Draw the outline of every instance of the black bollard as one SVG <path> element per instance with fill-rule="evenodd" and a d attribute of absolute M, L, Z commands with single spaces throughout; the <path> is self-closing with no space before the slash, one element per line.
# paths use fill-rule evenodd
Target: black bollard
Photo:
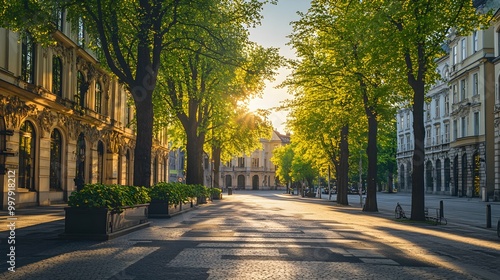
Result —
<path fill-rule="evenodd" d="M 491 206 L 492 205 L 488 204 L 486 206 L 486 228 L 490 228 L 492 227 L 491 222 Z"/>
<path fill-rule="evenodd" d="M 444 204 L 442 199 L 440 202 L 440 207 L 439 212 L 440 218 L 443 218 L 444 216 Z"/>

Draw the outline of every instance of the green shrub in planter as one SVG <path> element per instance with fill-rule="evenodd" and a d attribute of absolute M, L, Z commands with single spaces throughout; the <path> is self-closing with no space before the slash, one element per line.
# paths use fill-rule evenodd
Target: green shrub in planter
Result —
<path fill-rule="evenodd" d="M 193 197 L 206 197 L 210 196 L 210 192 L 209 188 L 206 187 L 202 185 L 198 184 L 196 185 L 192 185 L 193 191 Z"/>
<path fill-rule="evenodd" d="M 209 188 L 210 193 L 212 198 L 219 199 L 221 196 L 222 190 L 219 188 Z"/>
<path fill-rule="evenodd" d="M 157 200 L 168 201 L 169 205 L 174 205 L 187 202 L 190 194 L 190 189 L 188 185 L 180 183 L 173 183 L 161 182 L 156 184 L 150 189 L 149 194 L 152 199 Z"/>
<path fill-rule="evenodd" d="M 82 190 L 72 193 L 68 201 L 68 206 L 82 208 L 106 208 L 111 210 L 120 211 L 122 207 L 131 206 L 149 203 L 150 199 L 147 189 L 142 187 L 115 185 L 91 184 L 86 184 Z"/>

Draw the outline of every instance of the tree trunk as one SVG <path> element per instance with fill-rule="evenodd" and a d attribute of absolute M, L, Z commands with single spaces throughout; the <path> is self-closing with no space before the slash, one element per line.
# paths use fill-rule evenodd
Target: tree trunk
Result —
<path fill-rule="evenodd" d="M 204 135 L 198 135 L 196 125 L 190 125 L 186 131 L 187 135 L 186 154 L 187 161 L 186 164 L 186 184 L 204 184 L 203 177 L 204 175 L 202 163 L 203 161 L 203 151 Z"/>
<path fill-rule="evenodd" d="M 424 210 L 425 206 L 424 189 L 424 172 L 425 150 L 424 142 L 425 140 L 425 130 L 423 118 L 424 114 L 424 94 L 425 94 L 423 81 L 414 85 L 414 100 L 413 113 L 414 121 L 413 125 L 414 135 L 414 150 L 412 162 L 412 196 L 411 219 L 421 221 L 425 220 L 425 214 Z"/>
<path fill-rule="evenodd" d="M 388 188 L 388 193 L 393 193 L 394 186 L 393 185 L 393 171 L 391 167 L 388 171 L 388 182 L 387 180 Z"/>
<path fill-rule="evenodd" d="M 377 160 L 378 156 L 377 143 L 377 138 L 378 122 L 374 113 L 369 107 L 365 105 L 367 115 L 368 119 L 368 143 L 367 150 L 368 162 L 367 185 L 367 193 L 366 202 L 363 207 L 363 211 L 372 212 L 377 212 L 378 210 L 376 194 L 377 192 Z"/>
<path fill-rule="evenodd" d="M 153 127 L 153 114 L 152 91 L 148 92 L 145 89 L 141 94 L 133 93 L 136 109 L 137 126 L 136 143 L 134 153 L 134 167 L 133 182 L 135 186 L 139 186 L 150 187 L 151 177 L 151 163 Z"/>
<path fill-rule="evenodd" d="M 212 156 L 214 164 L 213 165 L 213 187 L 220 188 L 219 180 L 220 160 L 221 152 L 221 148 L 219 147 L 214 147 L 212 151 Z"/>
<path fill-rule="evenodd" d="M 337 190 L 337 203 L 343 205 L 349 205 L 348 200 L 348 191 L 347 193 L 348 185 L 348 171 L 349 167 L 348 160 L 349 155 L 348 142 L 348 135 L 349 129 L 348 125 L 344 125 L 341 130 L 340 155 L 339 171 L 337 174 L 337 179 L 338 183 Z"/>

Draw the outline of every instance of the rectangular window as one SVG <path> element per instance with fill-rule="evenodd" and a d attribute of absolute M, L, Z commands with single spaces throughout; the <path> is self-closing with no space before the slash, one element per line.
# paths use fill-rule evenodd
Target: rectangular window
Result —
<path fill-rule="evenodd" d="M 400 129 L 403 130 L 404 126 L 404 117 L 402 113 L 401 112 L 400 119 Z"/>
<path fill-rule="evenodd" d="M 430 103 L 426 103 L 426 120 L 430 120 L 431 118 L 431 112 L 430 107 L 431 109 Z"/>
<path fill-rule="evenodd" d="M 474 31 L 473 34 L 473 52 L 477 52 L 478 50 L 478 31 Z"/>
<path fill-rule="evenodd" d="M 256 167 L 255 168 L 259 167 L 259 158 L 252 158 L 252 167 Z"/>
<path fill-rule="evenodd" d="M 465 137 L 467 136 L 467 132 L 466 119 L 467 118 L 463 117 L 461 119 L 461 137 Z"/>
<path fill-rule="evenodd" d="M 435 142 L 436 140 L 435 144 L 437 145 L 441 144 L 441 130 L 439 125 L 438 124 L 435 128 Z"/>
<path fill-rule="evenodd" d="M 461 41 L 461 45 L 462 57 L 462 61 L 466 59 L 467 52 L 466 45 L 466 38 L 463 38 Z"/>
<path fill-rule="evenodd" d="M 243 157 L 239 157 L 238 160 L 238 167 L 245 167 L 245 158 Z"/>
<path fill-rule="evenodd" d="M 475 136 L 479 135 L 479 124 L 480 126 L 479 112 L 475 112 L 474 115 L 474 134 Z"/>
<path fill-rule="evenodd" d="M 457 84 L 454 84 L 452 88 L 454 89 L 452 89 L 453 95 L 453 102 L 454 104 L 458 103 L 458 97 L 457 88 Z"/>
<path fill-rule="evenodd" d="M 462 79 L 460 82 L 460 91 L 461 97 L 460 101 L 464 101 L 466 98 L 467 97 L 466 92 L 466 84 L 465 79 Z"/>
<path fill-rule="evenodd" d="M 448 116 L 449 114 L 449 95 L 445 95 L 445 106 L 444 108 L 445 112 L 445 116 Z"/>
<path fill-rule="evenodd" d="M 404 137 L 402 136 L 400 136 L 400 144 L 399 142 L 400 146 L 400 150 L 403 151 L 404 151 Z"/>
<path fill-rule="evenodd" d="M 455 65 L 457 62 L 457 46 L 453 46 L 453 54 L 452 59 L 453 59 L 452 61 L 452 65 Z"/>
<path fill-rule="evenodd" d="M 435 115 L 438 119 L 440 116 L 440 97 L 438 96 L 435 101 Z"/>
<path fill-rule="evenodd" d="M 425 146 L 427 147 L 431 145 L 431 130 L 429 126 L 426 130 L 426 144 Z"/>
<path fill-rule="evenodd" d="M 410 113 L 408 112 L 407 111 L 406 118 L 407 119 L 406 124 L 407 128 L 410 128 Z"/>
<path fill-rule="evenodd" d="M 453 120 L 453 139 L 454 141 L 457 140 L 458 136 L 458 125 L 457 120 Z"/>
<path fill-rule="evenodd" d="M 443 138 L 444 143 L 448 143 L 450 139 L 449 138 L 449 124 L 445 124 L 444 139 Z"/>
<path fill-rule="evenodd" d="M 27 34 L 22 38 L 21 69 L 21 78 L 26 82 L 31 84 L 35 83 L 34 77 L 35 73 L 35 45 L 32 39 L 31 35 Z"/>
<path fill-rule="evenodd" d="M 410 135 L 406 135 L 407 147 L 408 150 L 411 150 L 412 149 L 411 144 L 411 142 Z"/>
<path fill-rule="evenodd" d="M 80 47 L 84 47 L 85 33 L 83 19 L 80 17 L 78 20 L 77 38 L 77 43 Z"/>
<path fill-rule="evenodd" d="M 473 75 L 473 95 L 477 95 L 479 92 L 478 93 L 479 88 L 477 87 L 479 87 L 478 82 L 478 74 L 476 73 L 474 74 Z"/>

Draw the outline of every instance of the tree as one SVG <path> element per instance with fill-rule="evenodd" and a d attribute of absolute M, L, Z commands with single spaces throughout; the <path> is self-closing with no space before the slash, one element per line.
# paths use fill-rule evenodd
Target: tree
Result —
<path fill-rule="evenodd" d="M 280 181 L 280 182 L 285 183 L 288 189 L 292 182 L 291 172 L 292 170 L 292 161 L 294 157 L 294 152 L 291 145 L 284 145 L 286 146 L 281 146 L 273 150 L 273 156 L 270 161 L 276 166 L 276 174 Z"/>
<path fill-rule="evenodd" d="M 314 54 L 318 61 L 314 67 L 318 68 L 317 72 L 330 76 L 330 80 L 334 80 L 337 87 L 342 86 L 344 94 L 344 103 L 350 102 L 350 108 L 362 104 L 366 117 L 368 135 L 366 153 L 368 157 L 367 196 L 363 211 L 378 211 L 376 193 L 378 159 L 377 139 L 379 122 L 393 118 L 394 113 L 392 109 L 396 96 L 396 90 L 393 84 L 389 83 L 391 72 L 380 72 L 378 66 L 387 56 L 383 54 L 373 54 L 373 42 L 372 37 L 376 31 L 373 24 L 367 24 L 374 17 L 363 8 L 362 2 L 350 1 L 317 0 L 312 2 L 311 7 L 294 26 L 294 33 L 292 37 L 292 44 L 299 48 L 299 53 L 303 55 Z M 306 47 L 315 48 L 314 52 L 300 51 Z M 314 40 L 309 39 L 310 34 L 314 34 Z"/>
<path fill-rule="evenodd" d="M 473 30 L 486 25 L 490 17 L 487 13 L 479 13 L 471 0 L 423 1 L 401 0 L 403 1 L 363 1 L 365 9 L 376 12 L 376 18 L 374 22 L 379 26 L 378 47 L 375 52 L 388 54 L 394 59 L 384 65 L 384 69 L 388 67 L 400 70 L 399 80 L 406 82 L 410 87 L 412 92 L 410 99 L 413 111 L 414 150 L 412 162 L 413 169 L 412 180 L 412 197 L 411 220 L 425 220 L 424 179 L 424 159 L 425 155 L 424 144 L 425 138 L 424 115 L 424 103 L 426 90 L 428 86 L 436 81 L 436 59 L 445 53 L 442 47 L 451 31 L 460 34 L 468 34 Z"/>
<path fill-rule="evenodd" d="M 185 26 L 178 37 L 187 39 L 180 40 L 169 47 L 169 52 L 164 54 L 158 92 L 160 103 L 165 105 L 166 114 L 175 116 L 182 126 L 185 136 L 185 143 L 187 160 L 186 183 L 191 184 L 203 184 L 203 174 L 202 161 L 204 153 L 204 146 L 209 135 L 222 121 L 226 121 L 228 116 L 234 116 L 233 112 L 239 101 L 244 100 L 261 92 L 264 86 L 264 80 L 272 78 L 281 62 L 277 49 L 271 48 L 266 49 L 248 40 L 248 34 L 244 25 L 251 24 L 258 14 L 247 14 L 249 9 L 241 9 L 252 2 L 239 1 L 223 8 L 217 5 L 207 5 L 203 11 L 194 15 L 193 24 L 189 26 Z"/>
<path fill-rule="evenodd" d="M 263 4 L 259 0 L 223 2 L 212 0 L 203 1 L 173 0 L 166 1 L 158 0 L 121 1 L 107 0 L 50 0 L 44 1 L 27 0 L 23 1 L 9 1 L 0 12 L 2 16 L 1 25 L 17 31 L 29 30 L 34 37 L 41 41 L 49 41 L 50 36 L 55 30 L 55 17 L 57 10 L 67 10 L 68 19 L 74 23 L 82 22 L 91 40 L 89 44 L 102 55 L 101 60 L 127 87 L 133 97 L 136 109 L 137 131 L 134 155 L 134 185 L 150 186 L 152 137 L 153 133 L 153 93 L 156 87 L 162 59 L 171 57 L 172 45 L 182 42 L 197 42 L 195 34 L 183 32 L 184 30 L 203 29 L 210 35 L 214 26 L 205 26 L 199 23 L 204 19 L 211 19 L 207 22 L 213 23 L 212 17 L 220 19 L 222 15 L 235 24 L 258 24 L 260 19 L 259 12 Z"/>

